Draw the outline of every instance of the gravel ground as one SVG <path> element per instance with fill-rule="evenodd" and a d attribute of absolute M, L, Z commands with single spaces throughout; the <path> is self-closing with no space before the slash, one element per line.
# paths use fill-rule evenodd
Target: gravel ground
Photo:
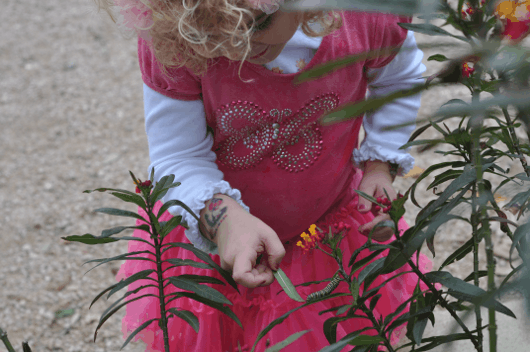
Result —
<path fill-rule="evenodd" d="M 118 351 L 123 342 L 120 323 L 123 313 L 112 316 L 99 332 L 97 342 L 93 343 L 93 334 L 100 316 L 109 303 L 101 301 L 88 310 L 90 303 L 97 293 L 115 283 L 116 263 L 100 267 L 84 276 L 89 267 L 80 265 L 87 260 L 112 256 L 126 251 L 126 242 L 121 242 L 98 246 L 70 244 L 62 240 L 62 236 L 91 233 L 124 223 L 109 217 L 92 213 L 93 209 L 103 206 L 122 206 L 122 204 L 102 194 L 83 194 L 82 190 L 100 187 L 132 188 L 128 169 L 143 178 L 149 162 L 143 122 L 142 87 L 134 40 L 125 40 L 103 14 L 98 15 L 92 2 L 87 0 L 3 0 L 0 17 L 0 84 L 0 164 L 0 303 L 0 326 L 6 330 L 17 351 L 21 351 L 20 341 L 28 340 L 34 351 L 95 352 Z M 436 248 L 435 269 L 452 252 L 470 238 L 470 230 L 456 222 L 441 229 L 435 243 Z M 466 87 L 436 88 L 423 94 L 419 118 L 426 117 L 447 100 L 454 98 L 471 99 Z M 498 280 L 502 279 L 510 270 L 506 261 L 510 243 L 494 225 L 495 252 L 498 262 Z M 420 154 L 413 150 L 419 167 L 426 168 L 434 161 L 440 161 L 440 156 L 431 151 Z M 472 262 L 466 259 L 448 268 L 453 274 L 463 278 L 472 271 Z M 428 68 L 427 75 L 435 73 L 442 65 L 425 59 L 439 50 L 426 50 L 424 61 Z M 412 183 L 414 178 L 397 178 L 396 188 L 404 192 Z M 418 197 L 423 205 L 435 196 L 421 189 Z M 411 224 L 418 210 L 409 203 L 406 218 Z M 431 43 L 432 37 L 416 35 L 419 45 Z M 123 351 L 141 351 L 141 344 L 130 343 Z M 449 53 L 455 56 L 459 49 L 451 46 Z M 56 311 L 65 311 L 65 316 L 57 318 Z M 515 163 L 512 167 L 514 174 L 519 166 Z M 426 138 L 435 138 L 435 134 L 426 134 Z"/>

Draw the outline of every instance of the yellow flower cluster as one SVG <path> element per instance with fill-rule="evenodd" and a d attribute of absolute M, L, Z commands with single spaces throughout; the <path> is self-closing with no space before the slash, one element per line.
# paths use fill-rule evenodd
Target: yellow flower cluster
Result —
<path fill-rule="evenodd" d="M 529 14 L 530 1 L 528 0 L 518 1 L 503 1 L 498 4 L 496 8 L 496 13 L 500 19 L 508 19 L 514 22 L 522 22 L 530 20 L 530 12 Z"/>
<path fill-rule="evenodd" d="M 297 241 L 297 246 L 301 247 L 303 249 L 304 253 L 310 250 L 311 249 L 315 248 L 317 242 L 322 240 L 325 236 L 323 234 L 316 230 L 316 225 L 312 224 L 309 228 L 308 230 L 310 234 L 310 235 L 305 232 L 304 232 L 299 236 L 303 239 L 303 243 L 302 241 Z"/>

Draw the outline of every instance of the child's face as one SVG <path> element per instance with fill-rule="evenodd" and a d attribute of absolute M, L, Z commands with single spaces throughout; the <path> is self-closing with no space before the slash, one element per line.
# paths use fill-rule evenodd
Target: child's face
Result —
<path fill-rule="evenodd" d="M 248 62 L 262 65 L 272 61 L 277 58 L 287 43 L 292 37 L 301 23 L 302 19 L 303 13 L 299 12 L 285 12 L 279 10 L 269 15 L 260 10 L 250 10 L 254 13 L 257 27 L 264 23 L 269 22 L 267 27 L 254 33 L 251 39 L 251 46 L 252 50 L 249 55 Z M 264 55 L 256 57 L 264 51 L 266 51 Z"/>

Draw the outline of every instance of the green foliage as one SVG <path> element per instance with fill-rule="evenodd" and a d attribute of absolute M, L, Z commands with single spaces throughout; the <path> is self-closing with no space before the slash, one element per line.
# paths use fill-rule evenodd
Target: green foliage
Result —
<path fill-rule="evenodd" d="M 427 23 L 415 24 L 399 23 L 401 27 L 427 35 L 454 38 L 470 45 L 470 52 L 464 56 L 450 59 L 441 54 L 430 55 L 428 61 L 447 62 L 446 68 L 427 79 L 425 84 L 377 98 L 341 106 L 321 118 L 321 124 L 332 124 L 373 112 L 396 99 L 412 95 L 439 85 L 465 85 L 473 95 L 470 103 L 457 98 L 446 102 L 429 118 L 418 122 L 419 126 L 403 148 L 417 147 L 424 151 L 443 145 L 446 149 L 439 154 L 458 159 L 432 164 L 421 174 L 402 198 L 393 201 L 389 213 L 391 220 L 377 225 L 392 228 L 396 234 L 394 242 L 383 246 L 372 242 L 370 234 L 367 242 L 351 254 L 347 268 L 343 268 L 340 242 L 343 234 L 329 232 L 321 245 L 316 248 L 335 258 L 342 278 L 348 283 L 352 303 L 323 310 L 320 314 L 336 312 L 323 323 L 323 331 L 330 344 L 321 351 L 339 351 L 349 344 L 357 346 L 351 351 L 376 351 L 380 345 L 391 351 L 415 345 L 413 351 L 426 351 L 453 341 L 469 339 L 478 351 L 482 351 L 484 328 L 489 330 L 491 351 L 496 349 L 495 311 L 515 318 L 514 313 L 496 299 L 500 293 L 515 289 L 526 283 L 523 274 L 528 271 L 529 250 L 528 241 L 529 224 L 518 224 L 508 219 L 498 206 L 494 195 L 509 185 L 530 181 L 530 171 L 524 158 L 530 154 L 530 147 L 517 139 L 515 128 L 530 126 L 529 80 L 530 76 L 530 52 L 524 47 L 503 45 L 499 39 L 498 20 L 493 14 L 494 2 L 487 3 L 473 16 L 461 16 L 465 0 L 459 0 L 455 10 L 450 3 L 426 0 L 422 2 L 343 0 L 331 2 L 325 1 L 310 6 L 314 9 L 339 9 L 376 10 L 384 8 L 385 12 L 418 14 Z M 465 223 L 473 228 L 470 239 L 448 256 L 438 270 L 425 274 L 420 271 L 413 259 L 425 243 L 435 256 L 434 239 L 441 227 L 451 221 Z M 378 292 L 385 284 L 412 270 L 420 279 L 413 295 L 382 320 L 373 315 L 381 296 Z M 510 251 L 510 265 L 513 251 L 524 261 L 514 269 L 497 289 L 494 281 L 495 269 L 490 225 L 492 221 L 500 222 L 502 231 L 513 242 Z M 320 77 L 350 64 L 379 55 L 391 53 L 394 47 L 384 51 L 360 53 L 306 71 L 297 77 L 297 84 Z M 435 323 L 433 311 L 438 304 L 447 310 L 465 332 L 443 336 L 422 337 L 428 322 Z M 365 330 L 379 333 L 374 338 L 356 331 L 337 342 L 336 325 L 352 318 L 369 320 L 372 325 Z M 443 268 L 472 255 L 476 269 L 463 280 L 454 277 Z M 396 233 L 397 223 L 404 214 L 405 203 L 409 200 L 421 209 L 414 224 L 403 233 Z M 514 196 L 504 208 L 519 208 L 519 217 L 530 208 L 530 191 L 524 190 Z M 287 319 L 289 314 L 312 303 L 334 298 L 340 294 L 329 294 L 297 307 L 274 321 L 261 332 L 256 343 L 270 330 Z M 410 342 L 397 349 L 390 344 L 390 336 L 395 329 L 404 324 L 408 327 L 406 335 Z M 498 163 L 504 158 L 521 161 L 524 173 L 512 177 Z M 474 310 L 477 318 L 477 328 L 471 331 L 454 312 Z M 420 187 L 434 191 L 436 198 L 423 206 L 417 201 L 416 190 Z M 478 245 L 485 241 L 487 270 L 478 270 Z M 464 34 L 456 35 L 431 23 L 436 17 Z M 302 9 L 309 5 L 309 0 L 285 4 L 288 9 Z M 489 324 L 483 324 L 479 309 L 472 306 L 489 308 Z M 430 127 L 440 134 L 439 138 L 419 139 Z M 472 209 L 470 215 L 457 214 L 454 209 L 462 204 Z M 390 275 L 389 279 L 375 287 L 370 286 L 380 274 Z M 463 72 L 463 63 L 474 62 L 473 70 L 467 78 Z M 480 277 L 487 277 L 489 287 L 485 290 L 478 287 Z M 509 105 L 517 110 L 517 119 L 512 119 L 506 110 Z M 356 191 L 361 196 L 376 204 L 375 197 Z M 446 123 L 456 119 L 458 127 L 450 129 Z M 491 98 L 481 99 L 480 92 L 492 94 Z M 314 281 L 295 285 L 305 286 L 323 282 Z M 495 177 L 502 177 L 502 182 L 495 184 Z M 358 260 L 361 251 L 369 253 Z M 465 6 L 482 6 L 477 2 Z M 441 284 L 449 290 L 441 292 Z M 509 226 L 515 227 L 514 234 Z M 430 178 L 430 184 L 423 185 Z"/>
<path fill-rule="evenodd" d="M 147 213 L 146 219 L 135 212 L 112 208 L 101 208 L 94 210 L 100 213 L 131 218 L 137 221 L 136 226 L 120 226 L 104 230 L 100 236 L 88 235 L 63 237 L 66 241 L 78 242 L 91 245 L 108 243 L 123 240 L 134 240 L 143 242 L 151 246 L 150 250 L 130 252 L 108 258 L 89 260 L 84 264 L 94 262 L 100 263 L 88 271 L 100 265 L 116 260 L 139 260 L 148 261 L 156 265 L 156 269 L 140 271 L 100 292 L 91 303 L 90 307 L 108 291 L 107 299 L 124 288 L 141 280 L 147 280 L 153 282 L 127 292 L 103 312 L 95 331 L 94 342 L 101 326 L 115 313 L 128 304 L 145 297 L 155 297 L 160 303 L 161 317 L 143 322 L 138 328 L 129 335 L 122 347 L 126 346 L 137 334 L 152 323 L 157 322 L 163 332 L 166 351 L 169 351 L 167 323 L 170 318 L 178 317 L 188 324 L 198 333 L 200 326 L 198 319 L 193 312 L 174 308 L 166 308 L 167 304 L 176 299 L 184 297 L 195 300 L 216 309 L 232 318 L 241 326 L 241 322 L 227 306 L 232 304 L 225 296 L 215 289 L 204 284 L 225 284 L 221 280 L 209 276 L 184 274 L 177 276 L 163 275 L 168 269 L 183 266 L 214 270 L 220 273 L 233 288 L 237 289 L 237 285 L 229 273 L 218 266 L 209 255 L 186 243 L 163 243 L 165 237 L 178 226 L 187 227 L 186 223 L 182 222 L 182 216 L 176 216 L 165 222 L 159 221 L 161 215 L 171 206 L 180 206 L 197 217 L 185 204 L 179 201 L 166 202 L 156 215 L 154 211 L 155 203 L 163 197 L 169 189 L 179 186 L 180 182 L 174 182 L 174 175 L 165 176 L 153 185 L 154 170 L 149 181 L 142 182 L 130 172 L 131 177 L 137 186 L 137 194 L 125 190 L 106 188 L 100 188 L 84 193 L 99 192 L 108 192 L 122 201 L 135 204 Z M 187 259 L 173 258 L 162 260 L 162 254 L 166 249 L 178 247 L 192 252 L 203 262 Z M 130 229 L 148 232 L 152 242 L 136 237 L 112 237 L 122 232 Z M 168 283 L 183 291 L 164 295 L 163 289 Z M 156 288 L 158 294 L 141 294 L 147 288 Z M 171 265 L 163 271 L 161 266 L 164 262 Z M 129 296 L 140 292 L 140 295 L 131 299 L 125 300 Z"/>

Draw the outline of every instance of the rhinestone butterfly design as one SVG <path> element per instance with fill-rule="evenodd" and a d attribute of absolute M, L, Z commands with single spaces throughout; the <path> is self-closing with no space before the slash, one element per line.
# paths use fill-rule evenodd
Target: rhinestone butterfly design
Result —
<path fill-rule="evenodd" d="M 215 116 L 220 134 L 227 137 L 215 147 L 219 163 L 235 170 L 249 169 L 256 166 L 266 157 L 270 156 L 277 166 L 290 172 L 298 172 L 303 171 L 312 165 L 320 156 L 322 149 L 322 136 L 317 119 L 325 112 L 333 110 L 339 105 L 339 98 L 336 93 L 332 92 L 317 97 L 309 101 L 293 115 L 291 109 L 273 109 L 268 113 L 252 102 L 239 100 L 223 106 L 215 112 Z"/>

